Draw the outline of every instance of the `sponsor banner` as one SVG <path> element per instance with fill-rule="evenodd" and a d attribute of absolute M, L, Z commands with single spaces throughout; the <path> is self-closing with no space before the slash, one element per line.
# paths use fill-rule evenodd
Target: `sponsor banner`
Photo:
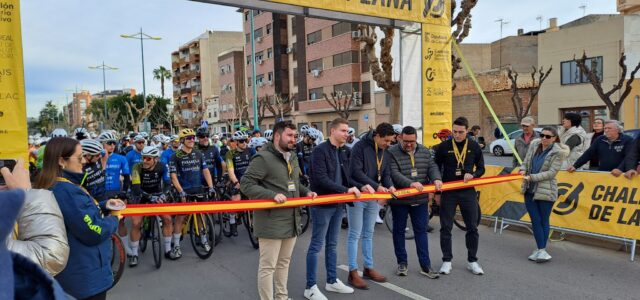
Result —
<path fill-rule="evenodd" d="M 559 197 L 554 206 L 551 216 L 550 222 L 552 226 L 631 239 L 640 239 L 640 177 L 636 176 L 631 180 L 622 177 L 613 177 L 610 173 L 589 171 L 570 173 L 561 170 L 557 176 Z M 517 180 L 478 188 L 482 214 L 510 219 L 530 222 L 524 202 L 524 197 L 520 192 L 521 181 Z M 486 176 L 495 176 L 512 172 L 511 168 L 487 166 Z"/>
<path fill-rule="evenodd" d="M 0 145 L 0 159 L 16 159 L 21 157 L 28 162 L 27 151 L 27 135 L 26 106 L 21 34 L 20 0 L 5 0 L 0 3 Z"/>
<path fill-rule="evenodd" d="M 422 77 L 423 145 L 432 146 L 440 143 L 436 133 L 442 129 L 450 128 L 452 123 L 452 86 L 451 47 L 450 6 L 450 1 L 428 1 L 433 2 L 426 19 L 422 25 Z"/>

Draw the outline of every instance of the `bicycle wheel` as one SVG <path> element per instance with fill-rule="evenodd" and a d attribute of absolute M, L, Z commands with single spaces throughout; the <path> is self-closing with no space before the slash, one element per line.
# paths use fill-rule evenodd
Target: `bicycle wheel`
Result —
<path fill-rule="evenodd" d="M 304 233 L 308 228 L 310 221 L 310 212 L 309 207 L 305 206 L 304 206 L 302 207 L 301 208 L 301 223 L 299 224 L 300 228 L 300 234 L 304 234 Z"/>
<path fill-rule="evenodd" d="M 211 243 L 215 243 L 214 228 L 211 219 L 208 214 L 192 214 L 189 220 L 189 233 L 192 246 L 198 257 L 205 259 L 209 258 L 213 252 L 213 246 Z"/>
<path fill-rule="evenodd" d="M 141 253 L 145 253 L 147 246 L 147 242 L 149 238 L 149 217 L 145 216 L 142 221 L 141 230 L 140 237 L 141 235 L 139 247 Z"/>
<path fill-rule="evenodd" d="M 230 223 L 230 214 L 225 212 L 221 214 L 222 230 L 223 235 L 226 237 L 231 237 L 232 233 L 231 234 Z"/>
<path fill-rule="evenodd" d="M 467 229 L 466 225 L 463 220 L 459 220 L 454 217 L 454 222 L 455 226 L 464 231 L 468 230 Z M 481 208 L 478 202 L 477 215 L 476 224 L 476 227 L 479 226 L 482 214 L 481 213 Z M 456 216 L 459 212 L 459 209 L 456 213 Z"/>
<path fill-rule="evenodd" d="M 155 216 L 153 217 L 149 217 L 149 227 L 148 238 L 151 239 L 153 256 L 156 269 L 160 269 L 162 262 L 163 246 L 162 235 L 162 231 L 159 220 L 159 217 Z"/>
<path fill-rule="evenodd" d="M 243 220 L 243 222 L 248 232 L 249 237 L 252 245 L 254 249 L 258 249 L 259 247 L 259 242 L 257 237 L 255 236 L 253 227 L 254 219 L 253 220 L 254 213 L 251 211 L 247 211 L 243 213 L 244 222 Z"/>
<path fill-rule="evenodd" d="M 123 243 L 121 239 L 116 233 L 111 236 L 112 240 L 112 249 L 111 266 L 113 275 L 113 279 L 112 288 L 116 285 L 122 276 L 125 268 L 126 255 Z"/>
<path fill-rule="evenodd" d="M 223 234 L 224 234 L 223 229 L 222 213 L 214 213 L 209 215 L 212 221 L 213 225 L 213 229 L 215 238 L 214 242 L 214 246 L 216 246 L 221 242 Z"/>
<path fill-rule="evenodd" d="M 389 205 L 386 205 L 384 209 L 384 217 L 383 219 L 385 224 L 389 231 L 393 234 L 393 218 L 391 208 Z M 409 240 L 414 238 L 414 232 L 412 228 L 412 224 L 409 216 L 407 219 L 407 224 L 405 230 L 405 240 Z"/>

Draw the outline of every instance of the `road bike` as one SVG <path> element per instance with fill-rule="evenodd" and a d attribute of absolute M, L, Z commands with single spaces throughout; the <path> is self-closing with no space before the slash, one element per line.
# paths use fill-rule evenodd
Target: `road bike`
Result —
<path fill-rule="evenodd" d="M 156 269 L 160 268 L 162 263 L 163 247 L 162 220 L 160 216 L 145 216 L 142 223 L 140 245 L 140 251 L 144 253 L 147 247 L 148 241 L 151 241 L 153 258 Z M 142 192 L 141 198 L 147 200 L 151 203 L 157 203 L 163 193 L 159 193 L 151 194 Z"/>
<path fill-rule="evenodd" d="M 113 288 L 118 282 L 122 276 L 125 268 L 126 254 L 123 243 L 120 237 L 116 234 L 112 234 L 111 238 L 112 244 L 112 250 L 111 265 L 113 277 L 113 282 L 111 288 Z"/>

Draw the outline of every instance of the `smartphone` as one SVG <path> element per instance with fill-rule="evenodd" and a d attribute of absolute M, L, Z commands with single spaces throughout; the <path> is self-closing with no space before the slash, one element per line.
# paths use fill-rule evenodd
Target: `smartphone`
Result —
<path fill-rule="evenodd" d="M 8 159 L 6 160 L 0 160 L 0 169 L 4 167 L 6 167 L 12 172 L 16 164 L 16 160 Z M 6 183 L 1 173 L 0 174 L 0 185 L 6 185 Z"/>

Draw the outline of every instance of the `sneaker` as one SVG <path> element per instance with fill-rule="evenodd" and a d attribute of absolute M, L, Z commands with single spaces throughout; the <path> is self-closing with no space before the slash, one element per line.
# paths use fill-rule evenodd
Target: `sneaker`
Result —
<path fill-rule="evenodd" d="M 166 259 L 172 260 L 176 260 L 176 258 L 173 252 L 174 251 L 169 251 L 164 253 L 166 254 L 164 255 Z"/>
<path fill-rule="evenodd" d="M 379 213 L 376 217 L 376 224 L 383 224 L 384 222 L 380 216 Z"/>
<path fill-rule="evenodd" d="M 336 279 L 336 282 L 332 284 L 327 283 L 325 286 L 325 290 L 331 292 L 333 292 L 343 294 L 349 294 L 354 293 L 354 289 L 346 285 L 338 279 Z"/>
<path fill-rule="evenodd" d="M 452 267 L 451 262 L 448 262 L 444 261 L 439 271 L 440 274 L 448 275 L 451 273 Z"/>
<path fill-rule="evenodd" d="M 539 249 L 537 249 L 532 252 L 532 254 L 527 258 L 532 261 L 536 261 L 539 253 Z"/>
<path fill-rule="evenodd" d="M 128 262 L 129 267 L 136 267 L 138 264 L 138 256 L 136 255 L 132 255 L 134 256 L 129 256 L 129 264 Z"/>
<path fill-rule="evenodd" d="M 208 241 L 204 241 L 202 246 L 206 252 L 209 252 L 211 250 L 211 246 L 209 245 Z"/>
<path fill-rule="evenodd" d="M 238 224 L 230 224 L 230 232 L 232 236 L 238 236 L 237 225 Z"/>
<path fill-rule="evenodd" d="M 180 246 L 175 246 L 171 249 L 170 254 L 170 259 L 175 260 L 179 259 L 182 255 L 180 248 Z"/>
<path fill-rule="evenodd" d="M 535 261 L 538 263 L 542 263 L 550 261 L 552 257 L 547 253 L 546 249 L 540 249 L 538 252 L 538 256 L 537 256 Z"/>
<path fill-rule="evenodd" d="M 430 267 L 421 267 L 421 269 L 420 273 L 431 279 L 436 279 L 440 277 L 439 273 L 435 271 Z"/>
<path fill-rule="evenodd" d="M 427 230 L 426 228 L 427 233 L 429 233 L 433 232 L 434 228 L 431 226 L 427 224 Z"/>
<path fill-rule="evenodd" d="M 399 264 L 397 268 L 396 275 L 401 276 L 408 276 L 408 268 L 406 264 Z"/>
<path fill-rule="evenodd" d="M 178 258 L 182 257 L 181 247 L 179 245 L 174 247 L 176 250 L 176 257 Z"/>
<path fill-rule="evenodd" d="M 484 272 L 480 265 L 476 262 L 469 262 L 467 266 L 467 269 L 471 271 L 473 274 L 478 275 L 483 275 L 484 273 Z"/>
<path fill-rule="evenodd" d="M 314 300 L 327 300 L 327 299 L 321 292 L 317 286 L 318 285 L 315 285 L 308 289 L 305 289 L 304 293 L 304 297 L 307 299 Z"/>

